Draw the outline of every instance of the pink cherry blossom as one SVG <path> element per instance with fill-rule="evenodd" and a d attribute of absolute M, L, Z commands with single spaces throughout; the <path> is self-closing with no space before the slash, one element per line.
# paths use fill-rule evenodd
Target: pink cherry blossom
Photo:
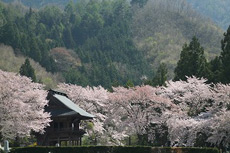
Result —
<path fill-rule="evenodd" d="M 33 83 L 29 78 L 15 74 L 16 73 L 5 72 L 0 70 L 0 132 L 4 138 L 8 139 L 12 139 L 17 136 L 22 137 L 30 135 L 31 130 L 38 132 L 44 132 L 44 128 L 48 126 L 50 121 L 50 116 L 48 113 L 44 112 L 44 108 L 47 104 L 46 95 L 47 97 L 47 91 L 43 90 L 43 86 L 37 83 Z"/>

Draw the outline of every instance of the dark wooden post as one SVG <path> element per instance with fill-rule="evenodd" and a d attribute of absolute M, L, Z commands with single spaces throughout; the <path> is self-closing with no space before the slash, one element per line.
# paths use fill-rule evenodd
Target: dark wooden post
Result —
<path fill-rule="evenodd" d="M 97 137 L 95 137 L 95 145 L 97 145 Z"/>
<path fill-rule="evenodd" d="M 80 137 L 80 147 L 82 144 L 82 137 Z"/>
<path fill-rule="evenodd" d="M 128 143 L 129 147 L 131 144 L 131 136 L 129 136 Z"/>

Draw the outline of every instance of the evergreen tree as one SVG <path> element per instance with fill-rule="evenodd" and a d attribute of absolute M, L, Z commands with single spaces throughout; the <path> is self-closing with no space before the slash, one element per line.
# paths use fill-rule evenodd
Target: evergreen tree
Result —
<path fill-rule="evenodd" d="M 134 87 L 134 83 L 130 80 L 128 80 L 125 85 L 125 88 L 130 88 Z"/>
<path fill-rule="evenodd" d="M 71 15 L 74 11 L 74 4 L 73 0 L 70 0 L 68 4 L 66 5 L 65 9 L 64 9 L 66 13 L 70 16 L 70 13 Z"/>
<path fill-rule="evenodd" d="M 29 39 L 31 39 L 30 42 L 30 51 L 29 56 L 35 60 L 35 61 L 40 62 L 42 57 L 41 56 L 41 52 L 38 45 L 38 41 L 37 41 L 36 37 L 33 36 Z"/>
<path fill-rule="evenodd" d="M 221 42 L 222 46 L 222 50 L 220 58 L 222 62 L 223 66 L 223 78 L 222 82 L 225 83 L 230 83 L 230 25 L 227 31 L 227 33 L 224 33 L 224 38 Z"/>
<path fill-rule="evenodd" d="M 160 66 L 159 66 L 156 74 L 152 81 L 152 85 L 155 86 L 161 86 L 165 85 L 165 83 L 167 79 L 168 70 L 166 65 L 165 63 L 161 63 Z"/>
<path fill-rule="evenodd" d="M 126 83 L 129 78 L 131 79 L 134 84 L 140 84 L 141 82 L 139 78 L 143 74 L 148 76 L 150 67 L 145 58 L 143 53 L 139 51 L 132 39 L 132 32 L 130 28 L 133 16 L 130 2 L 122 0 L 112 1 L 79 1 L 75 3 L 71 0 L 67 6 L 62 10 L 55 6 L 47 6 L 37 10 L 30 8 L 24 15 L 12 9 L 8 9 L 5 5 L 0 5 L 0 19 L 2 16 L 2 21 L 0 24 L 0 43 L 12 46 L 15 52 L 31 58 L 40 63 L 47 71 L 54 72 L 61 72 L 67 81 L 71 83 L 76 83 L 80 85 L 102 85 L 107 88 L 111 88 L 111 86 L 114 81 L 118 81 L 121 85 Z M 63 71 L 56 65 L 56 62 L 65 62 L 55 60 L 50 52 L 51 48 L 64 47 L 74 49 L 78 57 L 74 57 L 69 59 L 70 63 L 73 60 L 74 65 L 81 64 L 75 71 L 71 70 Z M 138 0 L 141 2 L 146 0 Z"/>
<path fill-rule="evenodd" d="M 20 75 L 23 75 L 31 78 L 33 82 L 36 82 L 36 77 L 34 68 L 30 65 L 30 62 L 28 58 L 27 57 L 24 63 L 20 68 L 20 73 L 19 71 Z"/>
<path fill-rule="evenodd" d="M 6 24 L 2 27 L 1 26 L 1 31 L 0 42 L 14 47 L 15 46 L 14 42 L 15 38 L 15 25 L 11 22 L 9 22 Z"/>
<path fill-rule="evenodd" d="M 133 5 L 140 5 L 138 6 L 142 7 L 146 4 L 148 0 L 132 0 L 131 3 Z"/>
<path fill-rule="evenodd" d="M 71 31 L 69 27 L 66 27 L 66 28 L 63 34 L 63 40 L 65 44 L 66 47 L 69 48 L 74 48 L 74 41 L 72 36 Z"/>
<path fill-rule="evenodd" d="M 222 63 L 220 57 L 218 57 L 214 58 L 214 59 L 210 61 L 209 65 L 210 69 L 211 72 L 209 78 L 208 76 L 208 81 L 211 83 L 217 83 L 222 81 L 223 80 L 222 76 L 223 78 L 222 74 L 223 72 Z"/>
<path fill-rule="evenodd" d="M 174 80 L 187 80 L 186 76 L 190 76 L 203 77 L 207 78 L 209 75 L 209 70 L 208 68 L 206 59 L 204 55 L 204 50 L 203 48 L 196 37 L 193 37 L 192 40 L 189 45 L 185 44 L 180 55 L 180 59 L 178 62 L 174 72 L 175 72 L 175 76 Z"/>

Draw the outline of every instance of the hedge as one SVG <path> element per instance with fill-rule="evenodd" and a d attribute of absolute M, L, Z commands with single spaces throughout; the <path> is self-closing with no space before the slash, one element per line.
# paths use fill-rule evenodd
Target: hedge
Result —
<path fill-rule="evenodd" d="M 84 147 L 33 147 L 17 148 L 13 148 L 10 153 L 219 153 L 219 150 L 215 148 L 178 148 L 162 147 L 156 148 L 139 146 L 135 147 L 131 147 L 113 146 L 86 146 Z"/>
<path fill-rule="evenodd" d="M 160 148 L 152 148 L 152 152 L 150 153 L 219 153 L 219 150 L 216 148 L 203 148 L 187 147 L 182 148 L 180 147 L 171 147 L 173 148 L 167 147 L 164 147 Z"/>

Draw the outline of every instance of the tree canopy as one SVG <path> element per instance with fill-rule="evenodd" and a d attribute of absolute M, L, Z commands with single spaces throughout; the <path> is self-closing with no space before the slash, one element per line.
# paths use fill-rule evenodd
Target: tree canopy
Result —
<path fill-rule="evenodd" d="M 22 64 L 22 67 L 21 65 L 19 73 L 24 76 L 30 77 L 31 78 L 33 82 L 34 82 L 38 81 L 36 79 L 35 71 L 31 65 L 30 66 L 30 62 L 28 58 L 26 58 L 24 64 Z"/>
<path fill-rule="evenodd" d="M 138 145 L 143 144 L 143 142 L 147 142 L 147 144 L 156 145 L 185 146 L 193 146 L 198 147 L 211 146 L 215 145 L 221 148 L 226 148 L 229 144 L 229 131 L 230 133 L 229 124 L 229 111 L 230 96 L 229 94 L 230 86 L 222 84 L 212 85 L 214 84 L 208 84 L 206 79 L 199 79 L 195 77 L 187 77 L 187 81 L 170 81 L 166 83 L 166 86 L 159 87 L 145 86 L 137 86 L 128 88 L 122 87 L 117 87 L 113 88 L 113 92 L 109 92 L 101 87 L 84 87 L 68 84 L 60 84 L 59 89 L 66 92 L 74 101 L 84 109 L 97 116 L 96 120 L 93 123 L 92 128 L 88 129 L 90 134 L 100 138 L 100 143 L 105 142 L 108 144 L 119 145 L 124 142 L 123 140 L 128 137 L 134 135 L 138 135 Z"/>
<path fill-rule="evenodd" d="M 206 59 L 204 55 L 204 49 L 200 44 L 197 38 L 195 37 L 194 36 L 192 40 L 189 44 L 189 45 L 186 44 L 184 45 L 180 55 L 180 58 L 175 69 L 175 75 L 174 80 L 185 80 L 188 78 L 185 76 L 190 76 L 188 77 L 194 76 L 199 77 L 203 77 L 207 78 L 209 75 L 209 70 L 208 68 Z"/>
<path fill-rule="evenodd" d="M 222 50 L 220 58 L 222 62 L 223 66 L 223 80 L 224 78 L 223 82 L 226 83 L 230 83 L 230 26 L 227 31 L 224 35 L 224 39 L 221 42 L 222 46 Z"/>
<path fill-rule="evenodd" d="M 47 105 L 48 101 L 46 100 L 47 92 L 43 89 L 43 85 L 37 83 L 33 83 L 30 79 L 24 76 L 16 75 L 15 73 L 7 72 L 0 70 L 0 127 L 0 133 L 3 138 L 12 140 L 16 137 L 25 137 L 31 135 L 31 130 L 35 132 L 40 132 L 40 133 L 44 132 L 45 127 L 49 126 L 50 118 L 50 114 L 45 112 L 44 111 L 44 107 Z"/>

